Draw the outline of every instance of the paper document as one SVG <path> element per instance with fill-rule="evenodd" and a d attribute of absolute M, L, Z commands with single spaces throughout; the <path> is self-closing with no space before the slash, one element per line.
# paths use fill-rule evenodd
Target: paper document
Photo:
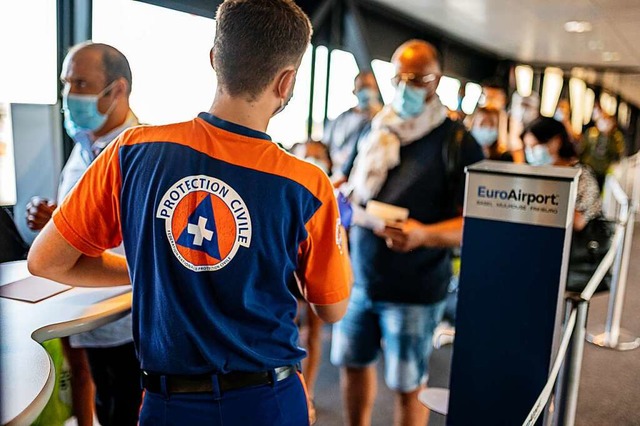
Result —
<path fill-rule="evenodd" d="M 374 230 L 383 230 L 385 226 L 392 227 L 401 228 L 403 224 L 409 217 L 409 211 L 408 209 L 377 201 L 371 200 L 367 204 L 365 209 L 353 204 L 353 214 L 352 223 L 362 227 Z"/>
<path fill-rule="evenodd" d="M 0 297 L 35 303 L 73 288 L 70 286 L 61 284 L 47 279 L 36 277 L 29 277 L 0 287 Z"/>

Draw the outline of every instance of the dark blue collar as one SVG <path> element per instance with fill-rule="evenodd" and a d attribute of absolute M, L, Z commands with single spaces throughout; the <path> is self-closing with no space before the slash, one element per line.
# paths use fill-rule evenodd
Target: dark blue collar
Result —
<path fill-rule="evenodd" d="M 259 131 L 237 124 L 224 120 L 213 115 L 205 112 L 201 112 L 198 117 L 206 121 L 210 124 L 214 126 L 230 132 L 238 134 L 249 137 L 267 140 L 271 141 L 271 137 L 267 134 L 263 132 Z"/>

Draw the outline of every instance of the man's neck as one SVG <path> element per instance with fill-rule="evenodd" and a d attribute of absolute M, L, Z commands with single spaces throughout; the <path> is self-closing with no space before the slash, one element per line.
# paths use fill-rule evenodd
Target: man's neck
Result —
<path fill-rule="evenodd" d="M 92 134 L 94 139 L 94 140 L 109 134 L 114 130 L 124 125 L 128 118 L 130 110 L 128 106 L 125 111 L 124 109 L 112 117 L 110 117 L 102 128 Z"/>
<path fill-rule="evenodd" d="M 265 113 L 265 106 L 258 101 L 252 103 L 240 98 L 231 97 L 219 91 L 218 91 L 209 112 L 220 119 L 262 132 L 266 131 L 271 115 Z"/>

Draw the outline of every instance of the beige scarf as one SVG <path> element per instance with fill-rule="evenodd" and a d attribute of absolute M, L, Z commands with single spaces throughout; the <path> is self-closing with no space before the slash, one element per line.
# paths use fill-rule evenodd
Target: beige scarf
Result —
<path fill-rule="evenodd" d="M 424 111 L 416 117 L 404 119 L 397 115 L 390 105 L 386 106 L 373 118 L 370 133 L 359 142 L 358 153 L 349 180 L 349 186 L 353 189 L 352 200 L 357 203 L 364 204 L 377 195 L 387 179 L 388 171 L 394 168 L 400 164 L 400 149 L 425 136 L 444 122 L 447 116 L 447 109 L 442 104 L 439 98 L 436 94 L 425 106 Z"/>

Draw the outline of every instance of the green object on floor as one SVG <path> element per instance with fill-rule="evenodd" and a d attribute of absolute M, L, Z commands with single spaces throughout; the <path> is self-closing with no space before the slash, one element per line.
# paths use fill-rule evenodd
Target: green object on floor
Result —
<path fill-rule="evenodd" d="M 40 415 L 32 424 L 32 426 L 62 426 L 72 415 L 71 377 L 69 367 L 64 356 L 62 345 L 60 339 L 54 339 L 43 343 L 42 345 L 49 354 L 52 360 L 55 371 L 55 381 L 52 394 L 48 402 Z"/>

